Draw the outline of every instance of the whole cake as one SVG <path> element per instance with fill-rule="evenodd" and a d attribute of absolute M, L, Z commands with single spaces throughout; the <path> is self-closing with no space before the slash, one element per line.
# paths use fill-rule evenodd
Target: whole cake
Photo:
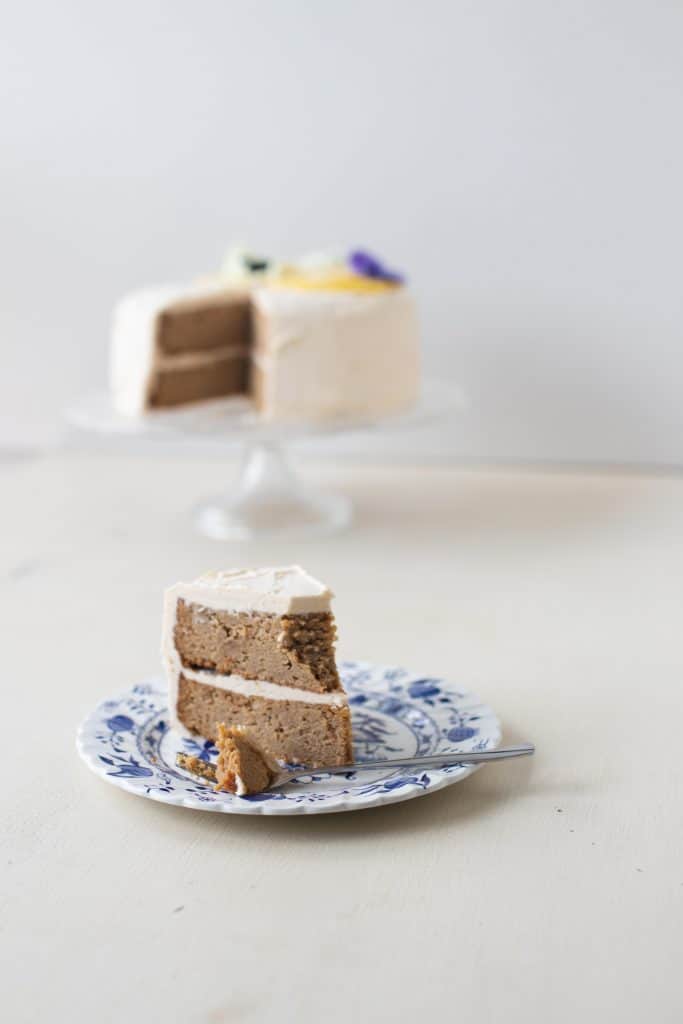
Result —
<path fill-rule="evenodd" d="M 267 419 L 310 420 L 363 417 L 401 411 L 416 401 L 419 379 L 419 341 L 414 302 L 402 278 L 365 252 L 355 251 L 345 260 L 325 256 L 286 266 L 242 253 L 233 253 L 221 274 L 199 283 L 150 289 L 128 295 L 114 311 L 110 359 L 110 381 L 114 405 L 121 414 L 136 417 L 156 410 L 236 395 L 248 395 L 261 415 Z"/>
<path fill-rule="evenodd" d="M 322 768 L 352 761 L 350 716 L 347 698 L 339 679 L 334 656 L 335 627 L 329 589 L 298 566 L 279 568 L 230 570 L 206 573 L 191 583 L 177 583 L 165 592 L 162 652 L 169 688 L 169 709 L 173 725 L 216 741 L 221 727 L 240 729 L 273 757 L 287 762 Z"/>

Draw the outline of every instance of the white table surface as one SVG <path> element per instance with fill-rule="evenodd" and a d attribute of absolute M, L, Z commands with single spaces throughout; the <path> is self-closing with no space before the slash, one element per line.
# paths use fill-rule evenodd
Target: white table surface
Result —
<path fill-rule="evenodd" d="M 186 513 L 195 498 L 225 482 L 225 467 L 213 460 L 66 454 L 2 463 L 3 729 L 1 949 L 5 1021 L 182 1021 L 188 1024 L 383 1021 L 679 1022 L 683 1015 L 683 794 L 680 750 L 683 704 L 681 581 L 683 577 L 683 479 L 643 476 L 519 471 L 309 467 L 357 499 L 357 526 L 333 541 L 220 545 L 193 535 Z M 341 656 L 368 658 L 447 676 L 475 690 L 501 714 L 507 740 L 532 739 L 539 745 L 535 760 L 488 766 L 460 785 L 404 804 L 346 815 L 274 819 L 213 815 L 167 807 L 120 792 L 90 774 L 74 753 L 75 727 L 96 702 L 156 670 L 162 587 L 206 568 L 298 561 L 335 588 Z"/>

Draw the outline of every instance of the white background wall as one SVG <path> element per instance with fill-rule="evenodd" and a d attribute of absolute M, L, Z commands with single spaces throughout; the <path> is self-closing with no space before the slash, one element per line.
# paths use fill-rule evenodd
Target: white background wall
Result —
<path fill-rule="evenodd" d="M 0 444 L 48 444 L 58 437 L 60 408 L 71 398 L 103 382 L 109 308 L 122 291 L 148 282 L 187 277 L 217 263 L 231 238 L 286 253 L 337 243 L 366 244 L 408 271 L 421 305 L 428 368 L 461 383 L 471 407 L 452 427 L 415 442 L 443 455 L 683 462 L 681 239 L 683 43 L 683 5 L 652 0 L 510 0 L 344 0 L 259 0 L 253 3 L 224 0 L 119 0 L 113 5 L 64 0 L 13 5 L 6 10 L 0 40 L 0 119 L 2 138 L 0 205 Z"/>

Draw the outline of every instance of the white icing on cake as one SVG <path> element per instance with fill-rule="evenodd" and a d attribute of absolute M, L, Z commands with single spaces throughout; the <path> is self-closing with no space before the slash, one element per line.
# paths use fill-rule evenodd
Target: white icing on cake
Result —
<path fill-rule="evenodd" d="M 417 320 L 412 297 L 404 287 L 373 294 L 362 294 L 338 291 L 299 291 L 295 289 L 263 287 L 255 290 L 251 298 L 257 311 L 257 347 L 253 360 L 263 373 L 264 416 L 271 419 L 323 419 L 389 413 L 409 407 L 417 398 L 419 379 L 419 344 Z"/>
<path fill-rule="evenodd" d="M 277 568 L 245 569 L 206 572 L 191 583 L 177 583 L 165 591 L 162 633 L 162 657 L 169 688 L 169 713 L 173 726 L 184 734 L 188 732 L 177 719 L 177 706 L 179 679 L 181 675 L 194 681 L 250 697 L 339 706 L 346 706 L 347 698 L 344 692 L 323 693 L 275 684 L 264 680 L 248 680 L 238 675 L 224 674 L 204 669 L 193 669 L 183 666 L 174 641 L 178 601 L 182 600 L 213 610 L 240 612 L 254 612 L 279 615 L 329 611 L 333 594 L 325 585 L 308 574 L 299 566 Z"/>
<path fill-rule="evenodd" d="M 308 574 L 298 565 L 285 567 L 213 571 L 203 574 L 190 584 L 176 584 L 172 591 L 179 587 L 184 591 L 179 596 L 209 608 L 230 611 L 255 611 L 281 615 L 329 611 L 333 595 L 325 585 Z"/>

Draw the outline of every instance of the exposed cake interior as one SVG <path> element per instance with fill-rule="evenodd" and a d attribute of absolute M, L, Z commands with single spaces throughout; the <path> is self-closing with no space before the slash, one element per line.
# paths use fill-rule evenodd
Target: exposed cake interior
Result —
<path fill-rule="evenodd" d="M 241 796 L 258 793 L 268 788 L 276 775 L 278 767 L 277 762 L 248 735 L 242 728 L 228 727 L 223 723 L 218 723 L 217 747 L 219 752 L 216 767 L 216 790 L 222 790 Z"/>
<path fill-rule="evenodd" d="M 319 767 L 351 761 L 350 717 L 346 696 L 340 682 L 334 658 L 335 623 L 330 609 L 331 591 L 297 566 L 278 569 L 240 570 L 206 574 L 191 584 L 178 584 L 167 591 L 165 599 L 163 654 L 169 685 L 169 706 L 175 724 L 216 741 L 220 725 L 241 728 L 278 759 Z"/>
<path fill-rule="evenodd" d="M 110 375 L 116 408 L 125 415 L 139 415 L 145 410 L 187 404 L 216 397 L 246 393 L 248 388 L 252 336 L 251 305 L 245 289 L 221 287 L 214 285 L 172 286 L 148 289 L 128 295 L 117 307 L 113 318 Z"/>
<path fill-rule="evenodd" d="M 251 734 L 277 758 L 291 764 L 301 764 L 317 768 L 347 763 L 352 760 L 350 715 L 346 700 L 342 697 L 335 703 L 310 703 L 300 698 L 301 691 L 288 691 L 296 696 L 291 700 L 271 696 L 245 696 L 238 692 L 181 675 L 179 682 L 176 719 L 189 730 L 216 741 L 218 722 L 225 721 L 241 726 Z"/>
<path fill-rule="evenodd" d="M 222 674 L 238 675 L 246 679 L 259 679 L 282 685 L 320 692 L 338 689 L 339 679 L 334 658 L 335 625 L 331 612 L 314 612 L 281 616 L 270 613 L 212 609 L 179 598 L 176 611 L 175 642 L 182 666 L 196 669 L 209 669 Z"/>
<path fill-rule="evenodd" d="M 156 358 L 152 368 L 148 385 L 147 403 L 150 408 L 179 405 L 210 398 L 247 392 L 251 343 L 251 319 L 249 299 L 245 294 L 226 291 L 198 298 L 187 298 L 171 303 L 157 315 L 155 340 Z"/>

